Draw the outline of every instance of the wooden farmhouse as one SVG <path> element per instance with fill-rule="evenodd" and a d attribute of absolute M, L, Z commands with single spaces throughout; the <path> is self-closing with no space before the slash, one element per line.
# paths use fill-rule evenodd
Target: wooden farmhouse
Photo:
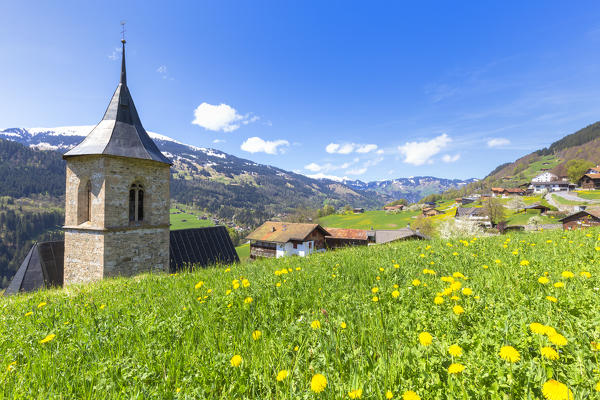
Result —
<path fill-rule="evenodd" d="M 404 209 L 404 205 L 400 204 L 396 205 L 390 206 L 384 206 L 383 210 L 384 209 L 386 211 L 393 211 L 397 210 L 400 211 Z"/>
<path fill-rule="evenodd" d="M 443 212 L 432 207 L 426 207 L 422 209 L 422 215 L 426 217 L 429 217 L 441 214 L 443 214 Z"/>
<path fill-rule="evenodd" d="M 587 173 L 581 177 L 578 181 L 578 185 L 583 189 L 589 189 L 591 190 L 600 189 L 600 173 Z"/>
<path fill-rule="evenodd" d="M 289 223 L 283 222 L 267 221 L 246 237 L 250 242 L 250 258 L 254 259 L 260 257 L 277 258 L 292 255 L 305 256 L 315 252 L 325 251 L 325 240 L 326 236 L 332 236 L 324 228 L 317 224 L 301 223 Z"/>
<path fill-rule="evenodd" d="M 468 220 L 476 222 L 482 226 L 487 227 L 491 227 L 492 225 L 489 216 L 485 214 L 484 208 L 480 207 L 458 207 L 455 214 L 455 218 L 460 219 Z"/>
<path fill-rule="evenodd" d="M 561 219 L 560 222 L 562 222 L 564 231 L 565 230 L 584 229 L 589 227 L 600 226 L 600 209 L 596 209 L 592 210 L 585 210 L 577 212 L 566 217 Z"/>

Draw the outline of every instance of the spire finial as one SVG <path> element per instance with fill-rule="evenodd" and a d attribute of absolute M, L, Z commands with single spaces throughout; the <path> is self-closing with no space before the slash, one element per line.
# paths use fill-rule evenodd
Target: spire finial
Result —
<path fill-rule="evenodd" d="M 121 43 L 122 41 L 122 62 L 121 77 L 121 81 L 120 79 L 121 84 L 126 85 L 126 74 L 125 53 L 125 42 L 126 44 L 125 35 L 125 21 L 121 21 L 122 31 L 121 29 L 122 38 Z"/>

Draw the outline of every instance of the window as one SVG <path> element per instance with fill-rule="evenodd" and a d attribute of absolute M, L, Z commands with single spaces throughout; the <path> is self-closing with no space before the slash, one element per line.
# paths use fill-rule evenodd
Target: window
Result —
<path fill-rule="evenodd" d="M 139 221 L 143 221 L 144 215 L 144 190 L 142 184 L 132 184 L 130 188 L 129 195 L 129 221 L 132 222 Z"/>
<path fill-rule="evenodd" d="M 296 249 L 297 249 L 297 243 L 293 243 L 293 248 Z"/>

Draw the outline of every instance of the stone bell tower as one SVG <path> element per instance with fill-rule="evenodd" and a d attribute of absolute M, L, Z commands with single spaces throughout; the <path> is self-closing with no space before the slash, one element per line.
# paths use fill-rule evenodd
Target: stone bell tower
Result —
<path fill-rule="evenodd" d="M 169 246 L 170 160 L 163 155 L 143 128 L 127 85 L 125 62 L 125 40 L 122 40 L 122 59 L 121 78 L 102 120 L 83 141 L 62 156 L 67 161 L 66 178 L 64 285 L 83 283 L 120 275 L 126 276 L 148 271 L 169 271 Z"/>

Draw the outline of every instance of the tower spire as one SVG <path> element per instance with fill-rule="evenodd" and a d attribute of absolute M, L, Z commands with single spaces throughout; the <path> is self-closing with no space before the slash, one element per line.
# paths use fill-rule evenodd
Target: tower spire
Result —
<path fill-rule="evenodd" d="M 121 40 L 122 44 L 122 65 L 121 72 L 120 83 L 125 86 L 127 85 L 126 78 L 126 73 L 125 52 L 125 42 L 126 44 L 125 35 L 125 21 L 121 21 L 122 28 L 122 32 L 121 30 L 122 38 Z"/>

